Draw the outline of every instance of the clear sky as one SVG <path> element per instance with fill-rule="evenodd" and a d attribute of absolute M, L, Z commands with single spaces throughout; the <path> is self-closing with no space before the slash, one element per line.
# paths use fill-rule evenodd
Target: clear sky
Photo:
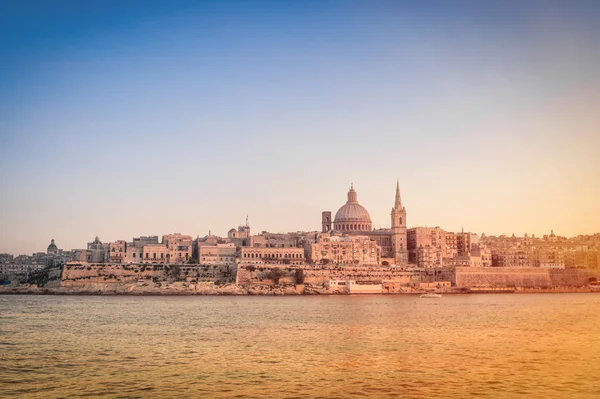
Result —
<path fill-rule="evenodd" d="M 82 248 L 97 235 L 104 241 L 177 232 L 193 235 L 224 234 L 249 216 L 253 232 L 319 230 L 321 210 L 336 211 L 345 201 L 350 182 L 354 182 L 359 202 L 369 210 L 375 227 L 388 227 L 397 178 L 400 183 L 409 226 L 432 226 L 490 234 L 554 233 L 569 236 L 600 231 L 600 2 L 596 1 L 220 1 L 56 1 L 0 0 L 0 252 L 27 253 L 44 250 L 53 237 L 61 249 Z"/>

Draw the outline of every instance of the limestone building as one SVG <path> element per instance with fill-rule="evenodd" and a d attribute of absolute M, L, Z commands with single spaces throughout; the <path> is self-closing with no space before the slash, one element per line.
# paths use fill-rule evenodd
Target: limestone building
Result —
<path fill-rule="evenodd" d="M 375 242 L 380 248 L 380 261 L 400 265 L 408 263 L 406 217 L 406 209 L 402 204 L 399 185 L 397 181 L 395 200 L 390 216 L 391 220 L 391 229 L 385 229 L 373 230 L 372 223 L 369 213 L 363 206 L 358 203 L 356 192 L 352 184 L 348 194 L 346 204 L 339 208 L 332 221 L 331 211 L 324 211 L 321 216 L 322 228 L 322 233 L 341 233 L 349 236 L 356 235 L 367 237 Z"/>
<path fill-rule="evenodd" d="M 121 263 L 125 262 L 127 245 L 126 241 L 122 240 L 119 240 L 114 242 L 110 242 L 107 247 L 108 251 L 108 255 L 104 257 L 111 263 Z"/>
<path fill-rule="evenodd" d="M 342 265 L 379 265 L 381 262 L 381 247 L 372 239 L 367 236 L 361 235 L 349 235 L 332 232 L 319 234 L 316 241 L 311 243 L 307 251 L 309 260 L 311 263 L 324 265 L 332 263 Z"/>
<path fill-rule="evenodd" d="M 248 220 L 248 216 L 247 214 L 245 224 L 243 227 L 242 225 L 238 226 L 238 229 L 233 228 L 228 231 L 228 239 L 232 242 L 238 247 L 245 246 L 252 246 L 252 238 L 251 231 Z"/>
<path fill-rule="evenodd" d="M 225 265 L 234 266 L 236 263 L 236 246 L 232 243 L 216 243 L 213 245 L 200 245 L 198 248 L 198 254 L 199 264 L 204 265 Z"/>
<path fill-rule="evenodd" d="M 100 241 L 98 236 L 96 236 L 93 242 L 87 244 L 87 262 L 99 263 L 105 261 L 105 245 Z"/>
<path fill-rule="evenodd" d="M 241 247 L 239 251 L 239 264 L 267 265 L 270 264 L 295 265 L 301 265 L 305 263 L 304 248 L 279 248 L 257 247 Z"/>
<path fill-rule="evenodd" d="M 183 235 L 179 233 L 173 233 L 175 234 L 163 235 L 162 242 L 167 247 L 166 259 L 166 263 L 180 264 L 189 262 L 192 256 L 193 237 L 187 235 Z"/>
<path fill-rule="evenodd" d="M 446 232 L 439 227 L 416 227 L 407 230 L 407 245 L 409 257 L 409 263 L 417 264 L 417 266 L 430 267 L 431 261 L 439 259 L 444 257 L 445 242 L 446 238 Z M 420 263 L 425 262 L 427 265 Z M 441 262 L 440 264 L 436 266 L 441 266 Z M 419 261 L 420 258 L 422 262 Z"/>

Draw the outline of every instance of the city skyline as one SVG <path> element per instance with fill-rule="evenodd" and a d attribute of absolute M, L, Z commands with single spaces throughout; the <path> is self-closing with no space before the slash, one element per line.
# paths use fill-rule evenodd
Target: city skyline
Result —
<path fill-rule="evenodd" d="M 285 3 L 177 2 L 168 4 L 129 1 L 127 6 L 108 1 L 94 7 L 63 2 L 14 3 L 3 8 L 0 47 L 7 61 L 0 65 L 0 185 L 0 251 L 18 254 L 43 251 L 52 237 L 63 248 L 77 248 L 99 235 L 105 242 L 135 236 L 173 233 L 225 235 L 248 215 L 254 231 L 320 230 L 320 211 L 342 206 L 348 186 L 354 181 L 362 204 L 369 209 L 374 227 L 388 227 L 395 181 L 399 179 L 409 227 L 427 226 L 497 235 L 554 233 L 568 237 L 599 232 L 600 164 L 596 149 L 600 148 L 600 32 L 598 3 L 498 2 L 492 6 L 469 2 L 289 2 Z"/>
<path fill-rule="evenodd" d="M 228 232 L 221 234 L 209 229 L 207 234 L 194 233 L 177 231 L 163 232 L 142 233 L 131 235 L 127 237 L 119 237 L 108 239 L 102 239 L 106 243 L 122 240 L 129 242 L 129 237 L 161 237 L 168 236 L 172 234 L 181 234 L 202 237 L 214 236 L 221 237 L 225 237 L 229 236 L 229 228 L 236 229 L 245 226 L 251 229 L 252 225 L 249 222 L 249 215 L 246 215 L 244 222 L 237 223 L 226 228 Z M 341 230 L 337 228 L 333 228 L 333 218 L 329 222 L 330 227 L 325 230 L 322 218 L 320 228 L 308 229 L 290 229 L 278 231 L 260 229 L 252 230 L 256 235 L 266 232 L 269 233 L 280 234 L 300 232 L 310 232 L 312 231 L 319 232 L 321 228 L 324 231 L 334 230 L 339 234 L 369 235 L 369 232 L 374 232 L 380 230 L 392 231 L 393 227 L 389 221 L 387 225 L 373 225 L 370 229 L 364 230 L 364 233 Z M 498 234 L 467 230 L 462 226 L 458 229 L 450 230 L 438 225 L 424 226 L 411 225 L 407 222 L 411 219 L 407 217 L 403 223 L 407 223 L 408 229 L 421 228 L 440 228 L 445 231 L 458 233 L 462 231 L 479 235 L 485 234 L 489 236 L 510 236 L 514 235 L 518 237 L 526 236 L 546 239 L 547 236 L 555 233 L 553 229 L 547 232 L 539 234 L 527 232 L 520 234 L 511 233 L 511 234 L 504 233 Z M 85 248 L 87 242 L 88 247 L 91 239 L 84 238 L 81 245 L 70 246 L 68 245 L 64 246 L 59 243 L 56 248 L 67 251 L 76 249 Z M 579 235 L 594 235 L 599 232 L 585 233 L 581 233 L 571 236 L 561 235 L 560 231 L 556 236 L 566 237 L 567 239 L 575 237 Z M 399 194 L 399 182 L 397 182 L 396 201 L 395 206 L 402 205 Z M 33 253 L 45 252 L 45 248 L 33 251 L 20 253 L 12 253 L 14 255 L 25 255 Z M 331 219 L 333 213 L 336 217 L 336 221 L 340 210 L 336 213 L 332 211 L 338 208 L 334 208 L 331 210 L 322 212 L 323 216 L 326 212 Z M 354 196 L 356 202 L 356 193 L 352 182 L 349 190 L 355 193 Z M 52 237 L 51 244 L 54 245 L 56 240 Z M 99 236 L 95 235 L 95 241 L 99 241 Z M 0 251 L 0 253 L 10 253 L 9 251 Z M 46 248 L 42 242 L 42 247 Z"/>

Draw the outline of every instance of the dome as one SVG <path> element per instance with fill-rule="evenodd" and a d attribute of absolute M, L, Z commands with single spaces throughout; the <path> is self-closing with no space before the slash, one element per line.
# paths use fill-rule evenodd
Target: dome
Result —
<path fill-rule="evenodd" d="M 349 232 L 372 231 L 372 224 L 370 216 L 367 210 L 358 203 L 356 191 L 354 189 L 352 185 L 348 193 L 348 202 L 340 208 L 336 213 L 334 221 L 334 229 L 343 232 Z"/>
<path fill-rule="evenodd" d="M 47 248 L 47 253 L 56 253 L 58 252 L 58 248 L 55 243 L 55 241 L 56 240 L 52 239 L 50 244 Z"/>
<path fill-rule="evenodd" d="M 335 218 L 335 222 L 350 221 L 371 222 L 370 216 L 367 210 L 361 205 L 357 203 L 347 203 L 340 208 L 336 213 Z"/>

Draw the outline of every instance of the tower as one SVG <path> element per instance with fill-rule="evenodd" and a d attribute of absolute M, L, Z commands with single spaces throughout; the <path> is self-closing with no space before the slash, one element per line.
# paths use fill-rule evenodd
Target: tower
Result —
<path fill-rule="evenodd" d="M 407 240 L 406 217 L 406 210 L 402 205 L 399 185 L 399 181 L 397 181 L 396 193 L 394 206 L 391 212 L 391 231 L 392 245 L 394 253 L 394 260 L 397 265 L 402 265 L 406 264 L 408 260 L 407 255 Z"/>
<path fill-rule="evenodd" d="M 331 231 L 331 211 L 325 211 L 323 212 L 322 213 L 322 231 L 323 233 L 327 233 Z"/>

